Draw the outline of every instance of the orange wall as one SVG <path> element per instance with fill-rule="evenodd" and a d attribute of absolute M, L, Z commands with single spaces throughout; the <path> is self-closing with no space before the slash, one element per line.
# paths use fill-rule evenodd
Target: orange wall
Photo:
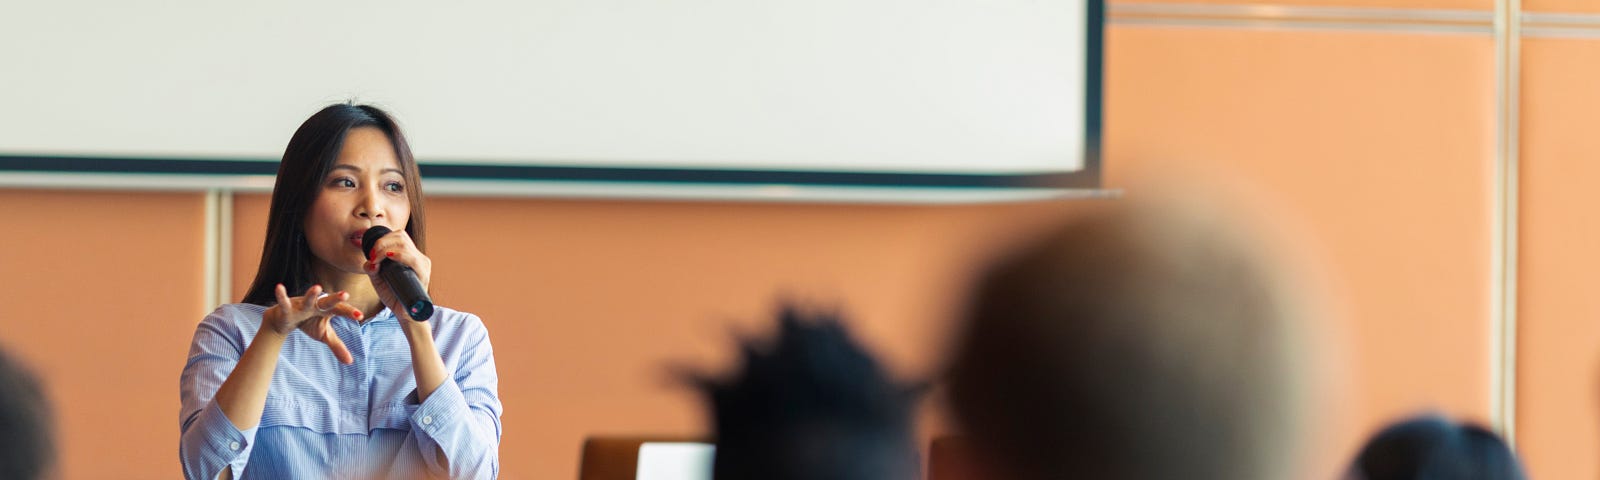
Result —
<path fill-rule="evenodd" d="M 1524 42 L 1521 189 L 1517 413 L 1520 445 L 1536 478 L 1600 478 L 1600 392 L 1600 287 L 1600 214 L 1595 213 L 1600 201 L 1600 136 L 1595 135 L 1600 109 L 1600 39 L 1540 39 Z"/>
<path fill-rule="evenodd" d="M 1488 10 L 1494 7 L 1494 0 L 1109 0 L 1114 4 L 1191 4 L 1214 5 L 1270 5 L 1274 6 L 1285 5 L 1319 7 L 1405 8 L 1414 9 Z M 1588 0 L 1523 0 L 1527 2 L 1541 1 L 1546 2 L 1583 2 Z"/>
<path fill-rule="evenodd" d="M 1257 192 L 1256 200 L 1304 230 L 1337 301 L 1319 340 L 1342 354 L 1336 371 L 1308 375 L 1328 405 L 1310 478 L 1330 478 L 1364 433 L 1394 417 L 1430 407 L 1484 422 L 1490 414 L 1490 254 L 1494 145 L 1494 44 L 1488 35 L 1375 33 L 1299 30 L 1116 26 L 1107 31 L 1106 183 L 1140 197 L 1145 179 L 1163 173 L 1225 179 Z M 579 442 L 589 434 L 697 434 L 704 419 L 692 394 L 667 384 L 663 365 L 676 360 L 715 369 L 729 358 L 730 330 L 759 330 L 773 300 L 783 295 L 843 303 L 861 335 L 903 375 L 925 375 L 936 362 L 963 279 L 976 260 L 1080 204 L 1072 202 L 963 206 L 885 206 L 437 198 L 429 199 L 435 294 L 442 303 L 482 315 L 496 344 L 506 410 L 502 468 L 508 478 L 575 478 Z M 203 198 L 201 194 L 0 190 L 0 306 L 0 343 L 19 352 L 43 374 L 59 407 L 64 478 L 168 478 L 176 476 L 177 376 L 194 324 L 203 316 Z M 1518 372 L 1519 445 L 1537 478 L 1593 478 L 1600 473 L 1600 405 L 1595 294 L 1595 226 L 1583 208 L 1596 202 L 1590 112 L 1600 111 L 1599 71 L 1571 66 L 1597 63 L 1600 40 L 1531 40 L 1525 46 Z M 253 275 L 265 222 L 265 195 L 239 195 L 235 201 L 231 281 L 236 299 Z M 1275 3 L 1488 9 L 1488 0 L 1372 1 Z M 941 428 L 932 412 L 924 426 Z"/>
<path fill-rule="evenodd" d="M 1110 29 L 1107 77 L 1107 182 L 1118 186 L 1148 175 L 1222 176 L 1257 190 L 1259 199 L 1304 228 L 1322 252 L 1331 284 L 1349 304 L 1333 320 L 1348 336 L 1344 366 L 1354 377 L 1347 420 L 1322 438 L 1335 455 L 1313 459 L 1328 469 L 1345 459 L 1363 435 L 1384 420 L 1430 408 L 1487 422 L 1489 414 L 1489 293 L 1493 139 L 1493 49 L 1489 38 L 1472 36 L 1184 28 L 1124 27 Z M 1339 379 L 1318 380 L 1324 387 Z M 1331 470 L 1317 478 L 1334 478 Z"/>
<path fill-rule="evenodd" d="M 439 303 L 480 314 L 492 334 L 505 406 L 502 471 L 507 478 L 575 478 L 580 442 L 589 434 L 700 434 L 705 420 L 695 395 L 670 383 L 665 368 L 676 361 L 716 369 L 731 357 L 733 332 L 760 332 L 769 322 L 774 300 L 787 296 L 845 305 L 859 333 L 903 376 L 928 376 L 946 334 L 957 293 L 974 258 L 1073 205 L 1069 204 L 941 207 L 921 206 L 838 206 L 714 203 L 555 201 L 431 198 L 429 252 L 434 261 L 433 290 Z M 234 286 L 241 297 L 256 266 L 264 231 L 267 196 L 255 195 L 236 199 Z"/>
<path fill-rule="evenodd" d="M 1523 11 L 1542 13 L 1600 13 L 1600 4 L 1589 0 L 1522 0 Z"/>
<path fill-rule="evenodd" d="M 204 200 L 200 194 L 137 194 L 0 190 L 0 225 L 6 226 L 0 245 L 0 345 L 18 354 L 40 374 L 56 407 L 61 478 L 161 478 L 182 477 L 175 460 L 178 435 L 178 374 L 184 363 L 194 326 L 205 312 L 202 257 Z"/>

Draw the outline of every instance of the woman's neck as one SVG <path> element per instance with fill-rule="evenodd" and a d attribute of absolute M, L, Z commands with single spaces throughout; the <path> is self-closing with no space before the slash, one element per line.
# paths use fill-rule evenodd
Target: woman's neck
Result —
<path fill-rule="evenodd" d="M 327 265 L 317 265 L 313 268 L 318 284 L 322 285 L 324 292 L 333 293 L 341 291 L 347 292 L 349 296 L 346 302 L 360 311 L 364 314 L 360 322 L 373 318 L 384 307 L 369 277 L 362 274 L 354 274 L 336 270 Z"/>

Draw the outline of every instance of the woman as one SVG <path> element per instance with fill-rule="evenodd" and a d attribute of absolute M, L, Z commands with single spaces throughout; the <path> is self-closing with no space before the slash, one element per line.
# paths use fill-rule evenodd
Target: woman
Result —
<path fill-rule="evenodd" d="M 432 264 L 424 252 L 424 214 L 418 169 L 403 135 L 391 117 L 375 107 L 340 104 L 324 108 L 303 123 L 291 139 L 278 170 L 259 271 L 242 303 L 223 305 L 199 323 L 181 379 L 180 458 L 186 478 L 493 478 L 497 475 L 501 409 L 491 346 L 483 322 L 475 315 L 439 307 L 430 319 L 410 319 L 370 259 L 395 261 L 413 268 L 426 289 Z M 362 234 L 373 225 L 392 228 L 368 253 L 361 248 Z"/>

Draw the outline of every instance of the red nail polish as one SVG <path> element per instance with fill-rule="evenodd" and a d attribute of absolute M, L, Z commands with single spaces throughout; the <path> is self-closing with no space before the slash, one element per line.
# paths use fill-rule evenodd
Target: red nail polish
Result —
<path fill-rule="evenodd" d="M 362 318 L 364 314 L 360 311 L 355 311 L 353 315 L 353 318 L 358 320 Z"/>
<path fill-rule="evenodd" d="M 391 257 L 391 258 L 395 256 L 395 253 L 393 252 L 387 252 L 386 255 L 387 257 Z"/>

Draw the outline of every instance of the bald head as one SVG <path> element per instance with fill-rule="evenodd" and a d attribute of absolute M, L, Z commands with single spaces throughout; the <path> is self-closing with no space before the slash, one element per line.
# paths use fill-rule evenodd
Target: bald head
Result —
<path fill-rule="evenodd" d="M 951 370 L 950 385 L 953 411 L 980 455 L 1010 478 L 1201 479 L 1285 479 L 1294 442 L 1297 399 L 1291 378 L 1296 365 L 1290 325 L 1291 307 L 1279 284 L 1252 246 L 1212 218 L 1112 205 L 1078 217 L 991 265 L 978 282 Z"/>

